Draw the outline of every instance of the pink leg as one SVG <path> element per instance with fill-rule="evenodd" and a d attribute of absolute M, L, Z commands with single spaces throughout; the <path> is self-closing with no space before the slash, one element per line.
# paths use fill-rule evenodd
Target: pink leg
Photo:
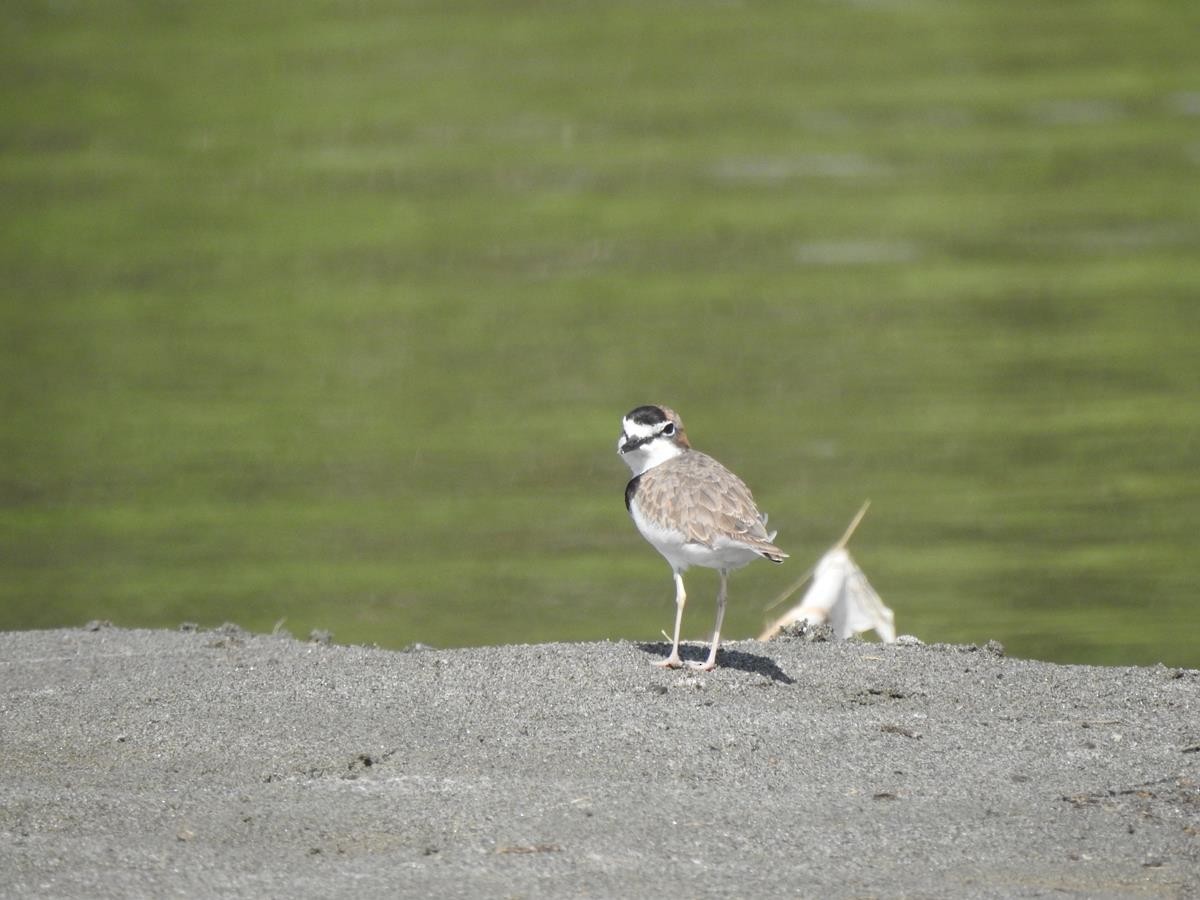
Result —
<path fill-rule="evenodd" d="M 679 653 L 679 645 L 680 631 L 683 612 L 686 601 L 686 594 L 681 573 L 676 570 L 674 577 L 676 588 L 676 613 L 673 642 L 671 653 L 666 659 L 659 661 L 653 664 L 661 667 L 676 668 L 683 664 Z"/>
<path fill-rule="evenodd" d="M 720 634 L 727 601 L 727 587 L 728 571 L 723 569 L 720 572 L 720 584 L 717 603 L 716 619 L 709 653 L 705 662 L 701 664 L 689 663 L 690 667 L 705 671 L 715 669 L 720 638 Z"/>

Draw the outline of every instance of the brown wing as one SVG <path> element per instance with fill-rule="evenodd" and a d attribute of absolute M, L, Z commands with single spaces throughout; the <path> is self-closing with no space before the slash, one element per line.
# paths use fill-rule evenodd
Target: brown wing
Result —
<path fill-rule="evenodd" d="M 727 536 L 745 543 L 768 557 L 781 559 L 787 555 L 772 543 L 749 489 L 739 478 L 710 456 L 698 451 L 689 451 L 654 468 L 644 476 L 639 498 L 642 511 L 656 521 L 670 508 L 675 512 L 673 518 L 682 523 L 686 540 L 711 547 L 720 536 Z M 644 482 L 652 472 L 649 486 Z"/>

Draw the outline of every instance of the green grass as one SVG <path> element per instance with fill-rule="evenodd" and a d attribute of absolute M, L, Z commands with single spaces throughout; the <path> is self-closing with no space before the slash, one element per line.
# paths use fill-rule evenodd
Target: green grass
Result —
<path fill-rule="evenodd" d="M 1200 68 L 1193 41 L 1200 14 L 1189 2 L 601 4 L 391 3 L 12 4 L 0 30 L 0 628 L 45 627 L 107 618 L 124 625 L 238 622 L 250 628 L 331 629 L 338 639 L 392 646 L 655 636 L 671 622 L 670 572 L 628 523 L 620 499 L 626 473 L 612 451 L 621 413 L 646 401 L 680 408 L 694 440 L 747 478 L 793 557 L 786 567 L 753 566 L 734 577 L 727 634 L 753 635 L 767 602 L 820 555 L 866 496 L 874 503 L 853 550 L 905 630 L 928 640 L 1003 641 L 1013 653 L 1065 661 L 1200 665 L 1200 563 L 1194 529 L 1200 509 Z M 687 636 L 707 635 L 715 576 L 691 574 Z"/>

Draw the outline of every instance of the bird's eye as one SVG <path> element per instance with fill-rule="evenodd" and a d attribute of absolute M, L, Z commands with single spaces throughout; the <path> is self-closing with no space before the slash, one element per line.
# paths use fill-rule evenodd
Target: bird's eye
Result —
<path fill-rule="evenodd" d="M 669 421 L 661 430 L 661 434 L 667 436 L 671 436 L 675 434 L 675 425 Z"/>

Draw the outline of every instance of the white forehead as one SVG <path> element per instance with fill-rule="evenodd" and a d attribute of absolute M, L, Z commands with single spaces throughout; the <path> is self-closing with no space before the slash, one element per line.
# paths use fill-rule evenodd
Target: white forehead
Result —
<path fill-rule="evenodd" d="M 625 416 L 622 421 L 622 427 L 625 435 L 632 438 L 642 438 L 649 437 L 659 432 L 665 423 L 647 424 L 637 422 Z"/>

